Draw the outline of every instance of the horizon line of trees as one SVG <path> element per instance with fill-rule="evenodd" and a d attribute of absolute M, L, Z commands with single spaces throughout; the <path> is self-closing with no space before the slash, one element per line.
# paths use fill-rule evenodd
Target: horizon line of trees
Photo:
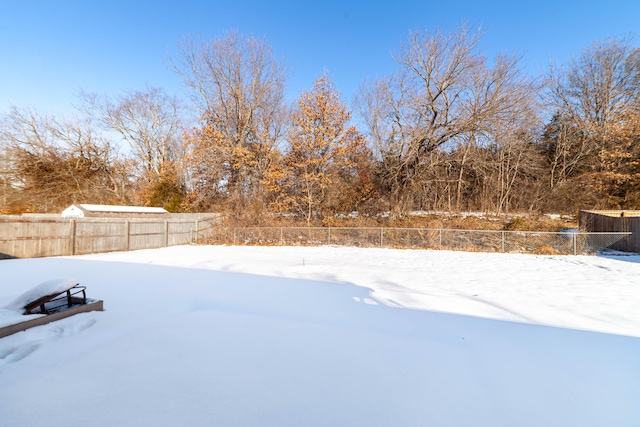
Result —
<path fill-rule="evenodd" d="M 226 212 L 238 218 L 257 218 L 266 213 L 294 214 L 310 223 L 334 214 L 391 212 L 399 214 L 414 210 L 571 213 L 579 209 L 640 209 L 640 52 L 630 37 L 598 41 L 583 50 L 567 64 L 550 66 L 546 76 L 531 77 L 521 69 L 518 57 L 504 54 L 490 60 L 478 48 L 484 32 L 462 24 L 452 32 L 420 30 L 411 33 L 393 58 L 398 68 L 389 75 L 362 83 L 351 107 L 343 100 L 326 70 L 292 106 L 284 97 L 289 65 L 276 59 L 267 41 L 231 32 L 213 41 L 185 38 L 173 67 L 191 93 L 188 103 L 152 87 L 111 96 L 81 93 L 77 117 L 63 118 L 12 105 L 0 118 L 0 213 L 57 212 L 74 203 L 86 203 L 161 206 L 173 212 Z M 354 111 L 361 126 L 355 126 Z"/>

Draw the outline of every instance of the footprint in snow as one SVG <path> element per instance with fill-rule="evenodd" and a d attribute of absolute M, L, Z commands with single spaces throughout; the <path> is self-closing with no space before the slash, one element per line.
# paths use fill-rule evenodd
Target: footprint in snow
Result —
<path fill-rule="evenodd" d="M 0 348 L 0 366 L 16 362 L 24 358 L 36 350 L 39 346 L 39 344 L 24 344 L 20 345 L 6 348 Z"/>
<path fill-rule="evenodd" d="M 25 331 L 25 335 L 29 340 L 42 342 L 62 337 L 68 337 L 76 334 L 88 328 L 97 322 L 96 320 L 91 318 L 71 323 L 72 322 L 66 322 L 61 325 L 55 322 Z"/>
<path fill-rule="evenodd" d="M 17 345 L 4 347 L 0 346 L 0 366 L 20 361 L 38 349 L 42 343 L 61 337 L 68 337 L 76 334 L 88 328 L 96 323 L 96 319 L 85 319 L 77 322 L 60 325 L 56 325 L 56 322 L 24 331 L 23 337 L 25 342 Z"/>
<path fill-rule="evenodd" d="M 354 300 L 358 302 L 362 301 L 363 302 L 366 304 L 373 305 L 378 305 L 378 303 L 374 300 L 369 298 L 365 298 L 361 300 L 359 297 L 353 297 Z"/>

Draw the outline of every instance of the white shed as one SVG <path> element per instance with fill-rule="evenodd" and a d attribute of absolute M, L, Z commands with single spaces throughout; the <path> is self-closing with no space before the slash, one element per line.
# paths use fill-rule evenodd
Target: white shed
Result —
<path fill-rule="evenodd" d="M 111 218 L 115 217 L 128 218 L 134 217 L 139 218 L 146 218 L 151 217 L 156 218 L 170 218 L 171 214 L 163 208 L 157 207 L 121 206 L 86 204 L 75 204 L 70 206 L 61 213 L 62 218 Z"/>

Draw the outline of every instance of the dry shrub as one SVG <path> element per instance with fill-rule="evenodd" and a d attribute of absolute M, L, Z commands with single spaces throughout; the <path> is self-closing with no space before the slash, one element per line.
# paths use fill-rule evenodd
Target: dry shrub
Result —
<path fill-rule="evenodd" d="M 390 228 L 441 228 L 441 222 L 436 215 L 408 215 L 404 216 L 382 217 L 378 218 L 378 226 Z"/>
<path fill-rule="evenodd" d="M 379 226 L 405 228 L 451 229 L 468 230 L 502 230 L 504 219 L 500 217 L 490 216 L 467 215 L 453 214 L 446 213 L 444 214 L 416 215 L 410 215 L 399 217 L 382 219 Z"/>
<path fill-rule="evenodd" d="M 32 211 L 29 208 L 29 206 L 16 203 L 12 203 L 0 208 L 0 215 L 20 215 L 24 213 L 28 213 Z"/>
<path fill-rule="evenodd" d="M 524 215 L 512 217 L 504 225 L 504 230 L 511 231 L 528 231 L 551 232 L 558 232 L 564 229 L 577 227 L 575 221 L 562 218 L 551 218 L 545 215 Z"/>
<path fill-rule="evenodd" d="M 527 229 L 528 225 L 526 220 L 523 217 L 517 216 L 515 217 L 514 217 L 510 220 L 504 225 L 504 230 L 509 231 L 527 231 Z M 540 230 L 536 230 L 534 231 L 538 231 Z"/>
<path fill-rule="evenodd" d="M 576 223 L 563 218 L 553 218 L 543 215 L 533 215 L 525 214 L 513 216 L 509 215 L 470 215 L 446 213 L 440 214 L 406 215 L 383 216 L 379 215 L 336 215 L 312 220 L 310 226 L 315 227 L 348 227 L 361 228 L 372 227 L 473 230 L 541 231 L 557 232 L 567 228 L 577 227 Z M 305 217 L 297 215 L 287 214 L 267 213 L 257 209 L 244 211 L 240 214 L 229 213 L 223 216 L 221 225 L 229 227 L 305 227 L 309 225 Z"/>
<path fill-rule="evenodd" d="M 454 216 L 448 218 L 447 224 L 445 228 L 465 230 L 498 230 L 502 229 L 504 219 L 499 217 L 491 216 Z"/>
<path fill-rule="evenodd" d="M 258 211 L 247 211 L 239 213 L 230 212 L 222 214 L 221 225 L 227 227 L 235 227 L 237 228 L 250 227 L 306 227 L 307 223 L 306 219 L 295 215 L 285 215 L 274 213 L 266 213 Z M 312 224 L 312 226 L 321 226 L 318 224 Z"/>
<path fill-rule="evenodd" d="M 560 252 L 553 248 L 549 246 L 541 246 L 531 251 L 532 254 L 541 255 L 560 255 Z"/>
<path fill-rule="evenodd" d="M 378 227 L 380 226 L 379 222 L 376 218 L 367 216 L 359 216 L 347 216 L 327 217 L 322 220 L 321 225 L 323 227 L 360 227 L 364 228 L 369 227 Z"/>

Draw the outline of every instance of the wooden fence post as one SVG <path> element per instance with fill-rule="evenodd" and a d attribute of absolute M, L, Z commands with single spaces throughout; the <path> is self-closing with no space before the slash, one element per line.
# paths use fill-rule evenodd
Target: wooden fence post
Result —
<path fill-rule="evenodd" d="M 195 220 L 195 234 L 194 243 L 197 244 L 198 244 L 199 225 L 199 221 L 197 220 Z"/>
<path fill-rule="evenodd" d="M 169 235 L 169 225 L 168 220 L 165 220 L 164 223 L 164 247 L 168 247 Z"/>
<path fill-rule="evenodd" d="M 75 255 L 76 249 L 76 223 L 75 219 L 71 219 L 70 222 L 70 255 Z"/>
<path fill-rule="evenodd" d="M 124 225 L 125 230 L 124 231 L 124 235 L 125 243 L 124 241 L 125 251 L 129 251 L 130 249 L 130 222 L 129 220 L 125 220 Z"/>

